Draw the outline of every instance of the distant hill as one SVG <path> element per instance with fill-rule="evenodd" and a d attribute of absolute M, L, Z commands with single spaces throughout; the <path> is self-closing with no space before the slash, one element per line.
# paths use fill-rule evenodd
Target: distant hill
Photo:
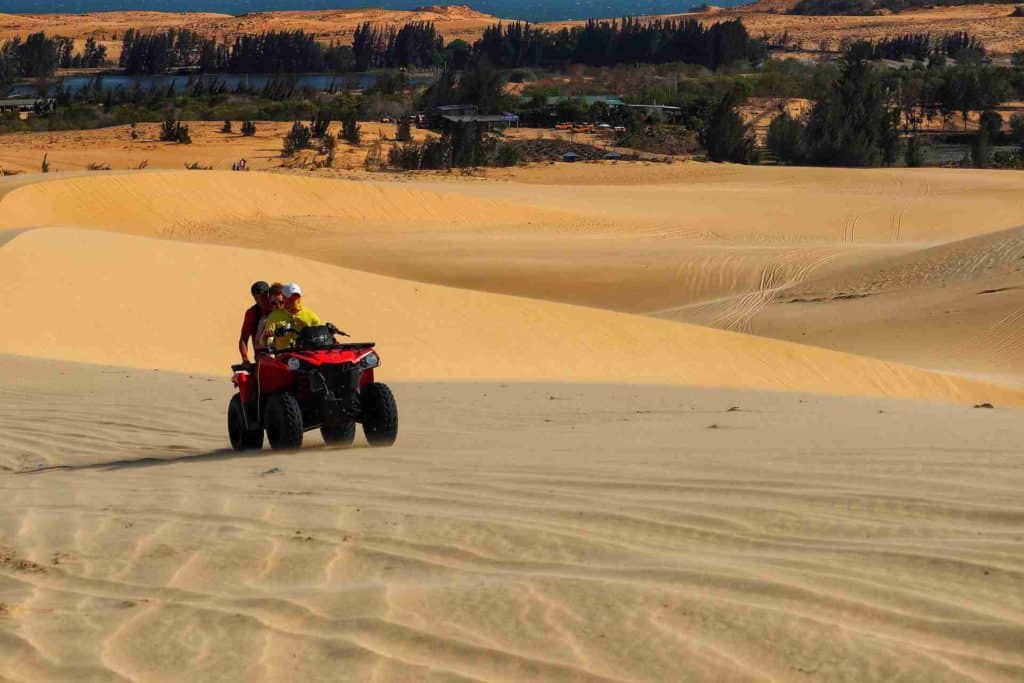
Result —
<path fill-rule="evenodd" d="M 413 0 L 148 0 L 4 0 L 0 5 L 4 13 L 83 13 L 87 12 L 137 10 L 174 12 L 209 12 L 239 15 L 244 13 L 277 10 L 312 10 L 372 7 L 409 10 L 418 4 Z M 524 19 L 533 22 L 635 15 L 680 13 L 700 4 L 702 0 L 475 0 L 471 4 L 474 10 L 501 17 Z M 716 0 L 715 5 L 731 6 L 741 4 L 742 0 Z"/>
<path fill-rule="evenodd" d="M 842 15 L 853 16 L 870 15 L 947 6 L 959 6 L 979 4 L 1014 4 L 1020 0 L 799 0 L 790 8 L 790 13 L 806 15 Z"/>

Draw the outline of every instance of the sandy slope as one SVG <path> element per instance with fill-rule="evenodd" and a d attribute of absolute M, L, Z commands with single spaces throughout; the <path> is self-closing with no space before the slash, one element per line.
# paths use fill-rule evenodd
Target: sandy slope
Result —
<path fill-rule="evenodd" d="M 305 449 L 301 454 L 225 455 L 221 408 L 228 386 L 204 378 L 4 357 L 0 365 L 8 381 L 0 393 L 0 438 L 29 456 L 24 465 L 46 462 L 79 467 L 26 475 L 0 473 L 0 676 L 12 680 L 236 679 L 259 680 L 608 680 L 1013 681 L 1024 677 L 1024 568 L 1018 412 L 907 402 L 700 389 L 542 384 L 398 384 L 404 436 L 390 451 Z M 24 444 L 31 433 L 11 412 L 59 426 L 49 444 Z"/>
<path fill-rule="evenodd" d="M 273 272 L 285 280 L 301 280 L 311 308 L 357 337 L 379 341 L 389 377 L 402 380 L 483 379 L 661 383 L 933 398 L 970 403 L 984 400 L 1005 403 L 1024 402 L 1018 393 L 871 360 L 793 344 L 599 310 L 414 283 L 263 252 L 163 242 L 80 230 L 32 230 L 16 236 L 0 250 L 0 263 L 10 301 L 7 311 L 30 333 L 11 335 L 0 342 L 0 351 L 59 359 L 218 374 L 233 360 L 230 351 L 245 298 L 236 294 L 239 285 Z"/>
<path fill-rule="evenodd" d="M 677 311 L 742 310 L 747 326 L 774 324 L 779 337 L 817 330 L 819 342 L 874 339 L 880 357 L 900 346 L 926 360 L 952 327 L 926 315 L 1018 275 L 1020 182 L 1014 173 L 862 172 L 685 165 L 645 170 L 596 167 L 590 183 L 558 186 L 547 169 L 506 181 L 358 183 L 252 173 L 137 173 L 0 179 L 0 272 L 8 327 L 0 351 L 0 678 L 19 680 L 245 679 L 270 680 L 1019 680 L 1024 674 L 1024 509 L 1020 504 L 1020 391 L 845 353 L 650 317 L 385 276 L 350 266 L 488 289 L 623 308 L 684 301 Z M 298 279 L 312 308 L 358 337 L 376 339 L 400 404 L 402 435 L 393 450 L 326 449 L 311 432 L 304 451 L 236 457 L 225 451 L 224 407 L 231 390 L 227 370 L 248 282 L 258 277 Z M 990 314 L 1011 313 L 1016 289 L 973 296 Z M 786 304 L 782 298 L 862 291 L 871 297 Z M 854 315 L 840 305 L 892 301 Z M 829 315 L 774 316 L 820 305 Z M 895 336 L 890 321 L 902 312 L 911 322 Z M 1005 344 L 972 355 L 997 362 Z"/>
<path fill-rule="evenodd" d="M 933 368 L 1014 378 L 1024 376 L 1021 350 L 1013 327 L 1019 283 L 1019 252 L 993 235 L 1023 223 L 1019 200 L 1023 182 L 1017 174 L 936 169 L 890 170 L 755 168 L 687 163 L 537 167 L 500 174 L 506 182 L 488 182 L 478 178 L 366 183 L 249 174 L 155 173 L 124 175 L 90 174 L 17 188 L 0 200 L 0 226 L 37 225 L 106 227 L 137 234 L 273 250 L 408 279 L 654 315 L 815 344 Z M 862 279 L 877 280 L 868 299 L 850 299 Z M 824 297 L 832 302 L 778 306 L 773 303 Z M 900 262 L 902 275 L 871 276 Z M 994 298 L 975 295 L 986 289 L 1006 290 Z M 991 258 L 1006 266 L 998 270 L 983 267 Z M 935 259 L 945 249 L 959 256 Z"/>

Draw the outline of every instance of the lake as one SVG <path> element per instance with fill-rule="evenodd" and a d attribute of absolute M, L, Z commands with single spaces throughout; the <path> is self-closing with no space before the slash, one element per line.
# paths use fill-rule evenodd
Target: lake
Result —
<path fill-rule="evenodd" d="M 54 94 L 60 84 L 71 92 L 79 92 L 89 87 L 97 78 L 103 90 L 131 90 L 138 86 L 143 90 L 166 89 L 172 86 L 179 93 L 198 81 L 222 83 L 229 90 L 235 90 L 240 85 L 255 89 L 262 88 L 272 81 L 286 79 L 294 83 L 297 87 L 323 91 L 344 89 L 348 87 L 369 88 L 376 84 L 378 75 L 371 72 L 345 74 L 227 74 L 127 75 L 121 74 L 69 76 L 54 82 L 50 87 L 50 95 Z M 34 97 L 37 93 L 37 87 L 33 82 L 15 85 L 8 97 Z M 433 77 L 429 72 L 408 74 L 409 81 L 415 84 L 429 83 Z"/>

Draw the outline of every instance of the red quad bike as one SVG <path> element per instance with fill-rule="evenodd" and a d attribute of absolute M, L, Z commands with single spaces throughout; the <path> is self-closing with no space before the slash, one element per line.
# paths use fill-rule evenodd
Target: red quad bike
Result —
<path fill-rule="evenodd" d="M 228 411 L 228 431 L 232 447 L 237 451 L 262 449 L 265 431 L 272 449 L 293 449 L 301 446 L 304 432 L 319 428 L 325 442 L 332 445 L 350 445 L 355 438 L 356 423 L 362 423 L 365 436 L 370 446 L 390 446 L 396 441 L 398 426 L 397 406 L 391 390 L 385 384 L 374 382 L 374 370 L 381 362 L 372 342 L 338 343 L 334 335 L 346 335 L 330 323 L 326 325 L 306 327 L 298 332 L 293 349 L 263 354 L 258 358 L 254 377 L 249 365 L 233 365 L 233 382 L 239 391 L 230 400 Z M 291 329 L 279 333 L 297 334 Z"/>

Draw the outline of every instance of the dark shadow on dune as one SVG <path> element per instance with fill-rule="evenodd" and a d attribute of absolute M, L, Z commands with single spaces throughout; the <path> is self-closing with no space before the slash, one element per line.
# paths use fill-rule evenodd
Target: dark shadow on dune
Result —
<path fill-rule="evenodd" d="M 342 448 L 333 448 L 322 445 L 290 450 L 272 450 L 268 448 L 258 451 L 237 452 L 228 447 L 199 453 L 162 458 L 158 456 L 151 456 L 135 459 L 125 459 L 80 465 L 53 465 L 24 470 L 15 470 L 10 473 L 19 475 L 36 474 L 59 471 L 118 470 L 172 465 L 186 463 L 212 462 L 233 459 L 239 460 L 243 459 L 255 461 L 265 457 L 307 453 L 318 453 L 329 450 L 358 450 L 370 448 L 368 444 L 359 444 Z"/>
<path fill-rule="evenodd" d="M 19 235 L 35 228 L 26 228 L 5 229 L 0 230 L 0 248 L 12 240 Z"/>

